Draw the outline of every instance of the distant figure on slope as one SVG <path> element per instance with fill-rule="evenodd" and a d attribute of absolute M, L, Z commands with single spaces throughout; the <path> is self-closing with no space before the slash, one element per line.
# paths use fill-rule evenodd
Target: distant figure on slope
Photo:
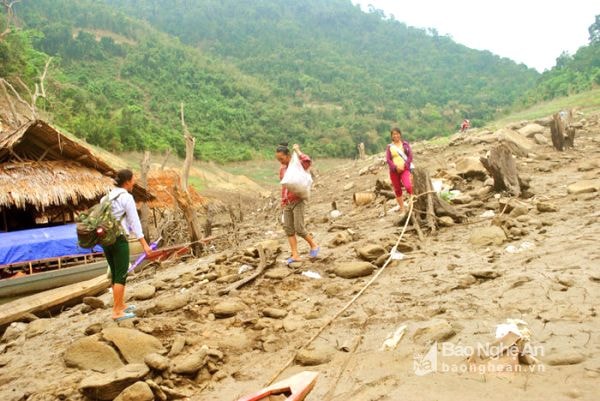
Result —
<path fill-rule="evenodd" d="M 150 256 L 153 252 L 145 239 L 133 196 L 131 195 L 134 185 L 134 178 L 131 170 L 119 170 L 115 179 L 117 188 L 112 189 L 107 196 L 112 201 L 111 210 L 116 220 L 121 222 L 123 234 L 116 238 L 116 242 L 109 246 L 103 246 L 104 253 L 112 275 L 113 309 L 112 319 L 118 321 L 135 317 L 135 305 L 129 306 L 124 305 L 126 279 L 128 272 L 130 252 L 127 237 L 131 231 L 140 242 L 146 255 Z"/>
<path fill-rule="evenodd" d="M 470 121 L 469 119 L 464 119 L 461 125 L 461 131 L 459 132 L 466 132 L 470 127 L 471 126 Z"/>
<path fill-rule="evenodd" d="M 402 138 L 402 131 L 398 128 L 391 129 L 391 138 L 392 142 L 387 146 L 386 153 L 386 159 L 389 166 L 390 174 L 390 178 L 393 186 L 397 201 L 400 207 L 400 212 L 404 213 L 404 205 L 402 187 L 411 195 L 413 194 L 412 179 L 411 175 L 413 166 L 412 164 L 413 156 L 411 148 L 408 142 Z"/>
<path fill-rule="evenodd" d="M 297 235 L 306 240 L 310 247 L 310 258 L 317 258 L 320 248 L 311 235 L 307 231 L 305 227 L 304 218 L 306 202 L 297 195 L 291 192 L 284 186 L 282 186 L 281 199 L 281 203 L 283 210 L 283 226 L 289 242 L 291 250 L 291 257 L 287 259 L 286 264 L 290 264 L 296 262 L 301 261 L 298 251 Z M 276 159 L 281 163 L 279 174 L 280 181 L 283 178 L 292 159 L 292 155 L 288 147 L 288 143 L 282 143 L 276 149 Z M 292 150 L 297 153 L 304 169 L 308 171 L 311 166 L 312 162 L 309 156 L 304 154 L 300 150 L 299 145 L 295 144 Z"/>

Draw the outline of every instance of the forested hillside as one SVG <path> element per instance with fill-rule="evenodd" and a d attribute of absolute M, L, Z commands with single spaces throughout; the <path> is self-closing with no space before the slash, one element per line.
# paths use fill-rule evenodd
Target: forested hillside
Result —
<path fill-rule="evenodd" d="M 56 123 L 90 142 L 115 151 L 146 148 L 183 150 L 178 117 L 179 102 L 186 104 L 186 122 L 198 139 L 198 157 L 220 161 L 247 159 L 271 151 L 274 144 L 285 139 L 299 142 L 316 155 L 354 156 L 356 143 L 363 140 L 371 152 L 382 148 L 391 125 L 400 125 L 412 139 L 451 133 L 464 116 L 481 123 L 511 104 L 525 91 L 531 88 L 539 75 L 535 71 L 485 52 L 471 50 L 431 31 L 413 29 L 374 10 L 366 14 L 346 0 L 292 2 L 283 0 L 259 0 L 250 2 L 202 0 L 24 0 L 14 6 L 19 28 L 0 42 L 0 75 L 13 82 L 20 75 L 29 85 L 42 68 L 48 56 L 52 56 L 47 101 L 43 104 Z"/>
<path fill-rule="evenodd" d="M 569 95 L 592 89 L 600 86 L 600 15 L 596 15 L 594 23 L 589 28 L 589 44 L 580 48 L 575 54 L 571 55 L 564 53 L 557 58 L 556 65 L 550 70 L 544 72 L 535 88 L 531 90 L 523 97 L 522 102 L 526 104 L 532 104 L 541 101 Z"/>

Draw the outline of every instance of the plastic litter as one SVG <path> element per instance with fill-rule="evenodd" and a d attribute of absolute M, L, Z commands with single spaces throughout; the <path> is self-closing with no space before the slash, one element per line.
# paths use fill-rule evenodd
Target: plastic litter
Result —
<path fill-rule="evenodd" d="M 505 252 L 514 254 L 522 252 L 531 249 L 535 247 L 534 243 L 528 241 L 524 241 L 524 242 L 517 246 L 513 245 L 509 245 L 505 248 Z"/>
<path fill-rule="evenodd" d="M 246 264 L 242 264 L 239 268 L 238 270 L 238 274 L 242 274 L 246 272 L 254 269 L 255 268 L 251 266 Z"/>
<path fill-rule="evenodd" d="M 495 217 L 495 212 L 492 210 L 487 210 L 481 214 L 480 217 L 483 218 L 491 218 Z"/>
<path fill-rule="evenodd" d="M 321 279 L 322 277 L 318 272 L 310 271 L 305 271 L 301 273 L 304 276 L 314 279 Z"/>
<path fill-rule="evenodd" d="M 512 319 L 508 318 L 505 323 L 499 324 L 496 327 L 496 331 L 495 335 L 497 339 L 505 337 L 508 333 L 513 333 L 517 335 L 526 341 L 529 341 L 531 338 L 531 333 L 526 322 L 520 319 Z"/>
<path fill-rule="evenodd" d="M 391 259 L 394 260 L 400 260 L 404 259 L 405 255 L 397 250 L 395 246 L 391 251 L 390 253 L 391 255 Z"/>
<path fill-rule="evenodd" d="M 330 217 L 334 219 L 339 217 L 342 216 L 342 212 L 336 209 L 337 210 L 332 210 L 330 213 Z"/>
<path fill-rule="evenodd" d="M 402 338 L 407 328 L 407 325 L 401 325 L 393 332 L 389 334 L 385 341 L 384 341 L 380 350 L 383 351 L 388 349 L 392 350 L 395 349 Z"/>

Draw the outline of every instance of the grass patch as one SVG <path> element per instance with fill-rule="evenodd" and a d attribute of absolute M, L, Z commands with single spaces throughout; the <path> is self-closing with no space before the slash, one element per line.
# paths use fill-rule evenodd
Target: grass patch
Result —
<path fill-rule="evenodd" d="M 600 112 L 600 89 L 592 90 L 565 97 L 558 98 L 545 102 L 539 103 L 531 107 L 518 111 L 512 113 L 488 124 L 489 128 L 500 128 L 512 122 L 526 120 L 532 120 L 548 116 L 564 109 L 576 108 L 580 111 L 587 114 L 590 113 Z"/>

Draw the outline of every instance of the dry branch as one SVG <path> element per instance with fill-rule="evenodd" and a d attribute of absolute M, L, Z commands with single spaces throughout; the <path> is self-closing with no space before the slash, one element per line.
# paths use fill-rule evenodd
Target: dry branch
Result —
<path fill-rule="evenodd" d="M 250 275 L 233 283 L 227 287 L 223 289 L 218 291 L 218 295 L 224 295 L 228 294 L 232 291 L 236 290 L 243 286 L 252 281 L 262 274 L 266 268 L 272 264 L 270 250 L 265 250 L 263 246 L 259 244 L 257 248 L 259 253 L 260 262 L 256 270 Z"/>

